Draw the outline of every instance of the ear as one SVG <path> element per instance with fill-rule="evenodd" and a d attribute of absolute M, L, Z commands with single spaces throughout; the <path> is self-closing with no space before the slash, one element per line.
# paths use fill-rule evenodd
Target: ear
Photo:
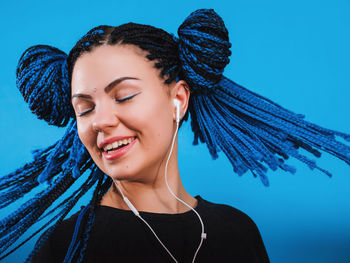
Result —
<path fill-rule="evenodd" d="M 186 81 L 182 80 L 179 80 L 179 81 L 175 83 L 175 85 L 172 90 L 171 97 L 173 102 L 173 99 L 177 99 L 180 103 L 180 120 L 184 116 L 188 108 L 188 106 L 190 95 L 190 90 L 188 85 Z M 174 104 L 173 119 L 176 120 L 176 108 Z"/>

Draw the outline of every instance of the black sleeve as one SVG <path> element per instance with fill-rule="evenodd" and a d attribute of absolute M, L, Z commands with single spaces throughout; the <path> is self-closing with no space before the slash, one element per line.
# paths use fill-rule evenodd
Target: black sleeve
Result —
<path fill-rule="evenodd" d="M 79 212 L 78 212 L 71 217 L 61 222 L 57 227 L 51 234 L 46 241 L 35 255 L 33 256 L 32 263 L 61 263 L 64 259 L 71 241 L 75 226 L 75 223 L 78 216 Z M 34 249 L 37 247 L 39 240 L 43 238 L 45 234 L 48 230 L 43 233 L 35 244 Z M 79 229 L 79 234 L 81 234 L 81 229 Z"/>
<path fill-rule="evenodd" d="M 270 261 L 263 241 L 259 230 L 257 226 L 253 220 L 249 217 L 247 215 L 249 222 L 250 220 L 250 229 L 249 233 L 250 233 L 251 246 L 251 250 L 253 261 L 255 263 L 269 263 Z"/>
<path fill-rule="evenodd" d="M 207 210 L 200 215 L 205 214 L 206 226 L 207 231 L 212 234 L 212 237 L 205 242 L 211 246 L 211 251 L 219 251 L 221 258 L 226 260 L 222 260 L 219 262 L 269 263 L 270 261 L 258 228 L 254 221 L 246 214 L 240 210 L 231 206 L 226 205 L 214 204 L 207 202 Z"/>
<path fill-rule="evenodd" d="M 33 257 L 31 262 L 34 263 L 43 263 L 48 262 L 53 263 L 58 261 L 55 261 L 53 250 L 51 246 L 51 241 L 50 237 L 49 237 L 39 250 Z M 47 232 L 49 230 L 47 230 L 40 236 L 35 245 L 34 248 L 35 250 L 37 247 L 39 242 L 44 236 Z"/>

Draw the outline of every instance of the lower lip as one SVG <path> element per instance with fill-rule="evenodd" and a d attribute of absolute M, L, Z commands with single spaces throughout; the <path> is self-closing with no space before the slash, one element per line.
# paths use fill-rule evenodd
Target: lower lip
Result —
<path fill-rule="evenodd" d="M 110 153 L 104 152 L 102 153 L 105 159 L 110 160 L 114 160 L 112 159 L 118 158 L 127 153 L 136 142 L 137 138 L 135 138 L 132 142 L 122 148 Z"/>

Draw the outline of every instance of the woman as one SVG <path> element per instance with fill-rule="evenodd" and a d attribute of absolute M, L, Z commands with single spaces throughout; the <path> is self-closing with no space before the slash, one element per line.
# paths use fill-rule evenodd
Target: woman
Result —
<path fill-rule="evenodd" d="M 93 29 L 80 39 L 67 56 L 60 50 L 47 46 L 34 46 L 25 51 L 20 60 L 17 72 L 18 85 L 33 112 L 50 124 L 60 126 L 69 125 L 67 132 L 60 141 L 46 149 L 36 152 L 34 161 L 2 179 L 1 186 L 7 190 L 1 196 L 5 206 L 41 184 L 47 184 L 45 189 L 1 222 L 6 227 L 1 236 L 1 254 L 34 223 L 44 218 L 50 219 L 38 232 L 51 226 L 40 238 L 27 262 L 213 262 L 269 262 L 261 236 L 254 222 L 245 214 L 230 206 L 210 203 L 199 196 L 193 197 L 182 186 L 177 159 L 177 130 L 190 111 L 192 129 L 195 135 L 194 144 L 205 141 L 213 158 L 217 158 L 217 152 L 222 149 L 239 175 L 249 170 L 267 185 L 265 162 L 273 171 L 279 167 L 287 171 L 295 171 L 282 160 L 292 156 L 315 168 L 328 172 L 316 166 L 315 162 L 297 152 L 300 147 L 319 157 L 320 153 L 314 147 L 329 152 L 350 164 L 350 147 L 336 141 L 334 134 L 350 140 L 349 135 L 319 127 L 303 120 L 303 116 L 297 115 L 264 98 L 245 89 L 222 75 L 225 65 L 229 62 L 230 48 L 227 31 L 221 18 L 212 10 L 202 9 L 192 13 L 178 29 L 179 39 L 155 27 L 129 23 L 117 27 L 101 26 Z M 92 201 L 67 220 L 63 220 L 82 195 L 94 187 Z M 51 206 L 71 186 L 75 190 L 70 197 Z M 73 185 L 80 176 L 87 178 L 79 187 Z M 16 190 L 21 183 L 21 193 Z"/>

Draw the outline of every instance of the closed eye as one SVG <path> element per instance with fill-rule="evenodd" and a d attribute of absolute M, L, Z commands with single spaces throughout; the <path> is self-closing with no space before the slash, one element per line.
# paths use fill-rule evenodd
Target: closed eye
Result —
<path fill-rule="evenodd" d="M 129 100 L 138 94 L 137 92 L 137 94 L 133 94 L 129 96 L 125 97 L 121 99 L 114 99 L 119 103 L 121 103 L 125 101 Z"/>
<path fill-rule="evenodd" d="M 129 96 L 125 97 L 121 99 L 115 99 L 116 102 L 121 103 L 126 101 L 129 100 L 135 96 L 139 94 L 140 93 L 135 93 L 137 94 L 133 94 Z M 93 106 L 92 108 L 90 108 L 82 112 L 78 113 L 78 116 L 81 117 L 85 116 L 86 115 L 95 109 L 94 108 Z"/>
<path fill-rule="evenodd" d="M 93 110 L 93 108 L 86 110 L 77 114 L 79 115 L 77 116 L 81 117 L 87 114 Z"/>

